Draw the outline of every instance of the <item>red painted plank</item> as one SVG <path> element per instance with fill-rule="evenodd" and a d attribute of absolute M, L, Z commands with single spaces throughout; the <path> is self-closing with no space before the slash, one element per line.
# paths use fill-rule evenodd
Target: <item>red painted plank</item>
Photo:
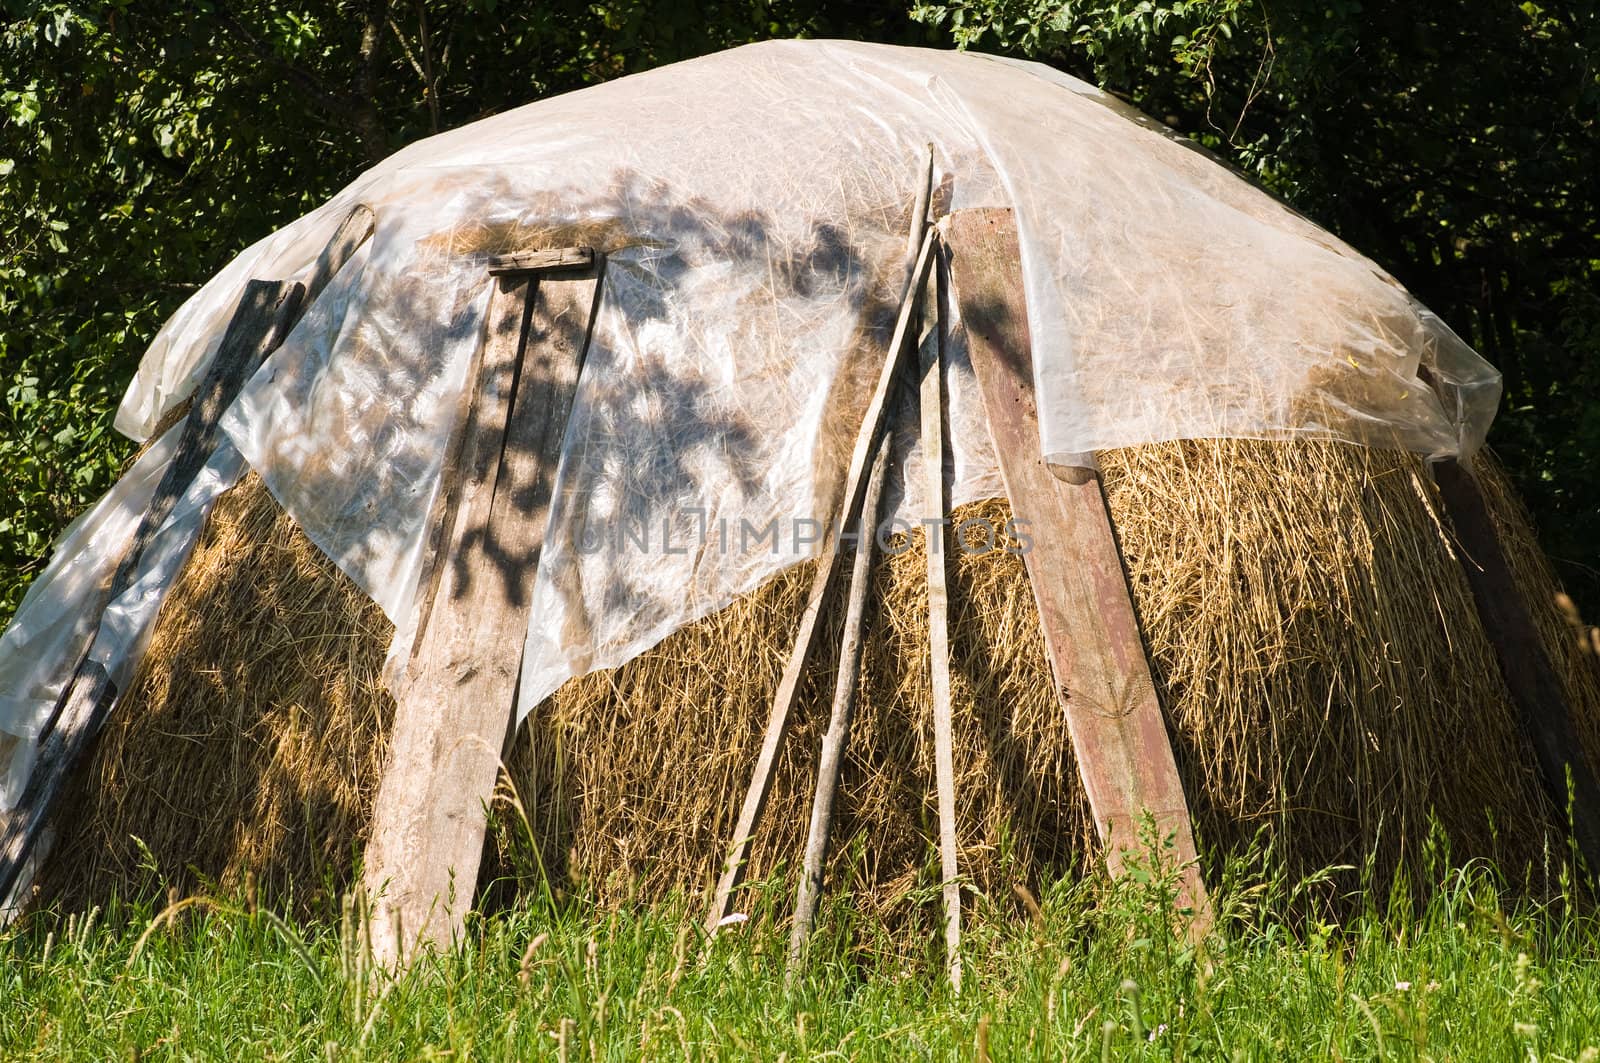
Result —
<path fill-rule="evenodd" d="M 1207 899 L 1198 868 L 1190 816 L 1136 618 L 1119 551 L 1097 477 L 1087 474 L 1069 484 L 1053 474 L 1042 459 L 1017 234 L 1010 210 L 955 211 L 946 222 L 952 276 L 972 362 L 1015 518 L 1024 523 L 1034 543 L 1026 562 L 1080 772 L 1110 869 L 1119 874 L 1130 851 L 1140 847 L 1139 826 L 1144 814 L 1152 816 L 1161 836 L 1174 839 L 1176 859 L 1183 865 L 1184 902 L 1194 910 L 1192 930 L 1200 933 L 1209 922 Z"/>

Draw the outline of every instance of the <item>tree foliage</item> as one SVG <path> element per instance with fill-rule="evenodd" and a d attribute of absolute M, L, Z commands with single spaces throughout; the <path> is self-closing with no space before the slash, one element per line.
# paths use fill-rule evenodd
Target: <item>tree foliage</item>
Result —
<path fill-rule="evenodd" d="M 1546 6 L 1466 0 L 1375 6 L 1350 0 L 959 0 L 943 3 L 721 0 L 696 6 L 648 0 L 520 5 L 494 0 L 139 0 L 0 3 L 0 498 L 0 618 L 8 616 L 60 527 L 110 484 L 130 449 L 109 430 L 111 414 L 146 342 L 184 298 L 244 246 L 316 205 L 370 163 L 420 136 L 544 96 L 759 38 L 825 36 L 973 47 L 1039 58 L 1101 83 L 1214 150 L 1388 267 L 1507 373 L 1508 402 L 1492 440 L 1515 470 L 1567 578 L 1600 613 L 1600 481 L 1591 474 L 1600 450 L 1600 185 L 1598 0 Z"/>

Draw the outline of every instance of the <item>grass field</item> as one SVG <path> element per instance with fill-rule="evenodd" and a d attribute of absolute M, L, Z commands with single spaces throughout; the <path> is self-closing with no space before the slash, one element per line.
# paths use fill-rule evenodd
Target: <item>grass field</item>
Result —
<path fill-rule="evenodd" d="M 1348 919 L 1341 927 L 1296 916 L 1324 886 L 1237 874 L 1218 892 L 1219 932 L 1198 952 L 1176 937 L 1169 875 L 1140 872 L 1116 886 L 1098 880 L 1060 885 L 1036 899 L 976 897 L 965 949 L 967 984 L 959 999 L 945 989 L 933 934 L 896 936 L 852 921 L 846 902 L 827 907 L 806 974 L 785 986 L 784 893 L 773 883 L 751 889 L 752 917 L 706 942 L 687 903 L 614 913 L 548 897 L 473 922 L 464 945 L 395 982 L 366 963 L 350 911 L 297 926 L 239 900 L 189 898 L 161 913 L 134 906 L 63 919 L 44 914 L 0 934 L 0 1054 L 11 1059 L 511 1059 L 754 1058 L 777 1059 L 1329 1059 L 1596 1060 L 1600 1055 L 1600 921 L 1575 909 L 1558 880 L 1550 903 L 1506 906 L 1494 873 L 1473 869 L 1442 874 L 1428 903 Z"/>

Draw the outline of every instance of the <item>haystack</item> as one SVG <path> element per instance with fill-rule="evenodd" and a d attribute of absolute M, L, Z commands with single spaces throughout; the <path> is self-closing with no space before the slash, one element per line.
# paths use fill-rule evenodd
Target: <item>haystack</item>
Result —
<path fill-rule="evenodd" d="M 1399 870 L 1423 871 L 1423 845 L 1442 830 L 1454 861 L 1489 859 L 1519 888 L 1544 890 L 1551 856 L 1566 857 L 1564 818 L 1543 793 L 1421 461 L 1401 453 L 1336 444 L 1191 441 L 1104 454 L 1106 489 L 1209 871 L 1260 845 L 1291 875 L 1343 863 L 1370 870 L 1379 895 Z M 125 709 L 115 717 L 76 787 L 45 894 L 79 907 L 131 892 L 259 883 L 264 894 L 311 912 L 352 885 L 393 706 L 378 680 L 390 631 L 380 612 L 303 537 L 253 476 L 223 498 L 166 608 Z M 573 680 L 532 713 L 512 743 L 488 871 L 502 901 L 519 889 L 585 890 L 610 903 L 703 890 L 717 869 L 809 579 L 801 566 L 619 668 Z M 1096 847 L 1024 569 L 1015 554 L 957 554 L 952 587 L 962 858 L 975 887 L 994 898 L 1083 871 Z M 936 876 L 922 541 L 878 563 L 861 695 L 831 876 L 875 916 L 929 919 Z M 1600 682 L 1555 599 L 1555 587 L 1526 519 L 1496 466 L 1487 462 L 1499 522 L 1593 750 L 1600 752 Z M 750 872 L 756 879 L 795 869 L 834 661 L 817 659 Z M 1004 526 L 1008 507 L 996 499 L 959 512 Z"/>
<path fill-rule="evenodd" d="M 1214 880 L 1229 859 L 1263 849 L 1289 875 L 1354 864 L 1338 888 L 1417 881 L 1437 829 L 1457 861 L 1484 857 L 1533 891 L 1570 850 L 1559 774 L 1572 771 L 1579 844 L 1600 854 L 1600 686 L 1518 503 L 1482 446 L 1499 397 L 1500 375 L 1373 263 L 1107 95 L 1046 68 L 977 56 L 828 42 L 777 42 L 713 56 L 540 103 L 410 146 L 236 259 L 162 328 L 126 396 L 117 424 L 148 450 L 69 534 L 0 642 L 0 889 L 53 817 L 56 846 L 38 881 L 43 897 L 84 906 L 115 892 L 247 888 L 311 911 L 361 880 L 425 941 L 460 930 L 474 875 L 500 899 L 546 885 L 616 902 L 717 888 L 713 923 L 739 873 L 794 884 L 831 717 L 854 707 L 825 883 L 887 923 L 926 927 L 941 900 L 951 978 L 959 978 L 959 884 L 994 898 L 1125 858 L 1117 832 L 1148 810 Z M 858 577 L 837 539 L 800 539 L 801 523 L 872 524 L 889 511 L 911 520 Z M 1019 515 L 1041 538 L 961 543 L 940 567 L 917 516 L 998 529 Z M 482 803 L 493 799 L 494 826 L 480 874 Z M 892 453 L 890 505 L 869 512 Z M 649 551 L 626 548 L 627 529 L 659 535 Z"/>

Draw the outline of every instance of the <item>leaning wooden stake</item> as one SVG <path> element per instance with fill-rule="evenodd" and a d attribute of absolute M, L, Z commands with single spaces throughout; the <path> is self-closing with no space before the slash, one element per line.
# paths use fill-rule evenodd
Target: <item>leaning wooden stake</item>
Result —
<path fill-rule="evenodd" d="M 1565 690 L 1550 660 L 1520 585 L 1516 581 L 1495 530 L 1491 512 L 1474 473 L 1454 460 L 1443 460 L 1431 467 L 1459 547 L 1461 566 L 1473 594 L 1481 624 L 1494 650 L 1523 731 L 1532 746 L 1547 793 L 1563 816 L 1570 815 L 1572 830 L 1591 875 L 1600 875 L 1600 788 L 1579 740 Z"/>
<path fill-rule="evenodd" d="M 945 519 L 944 468 L 944 400 L 942 379 L 945 338 L 945 288 L 943 268 L 935 267 L 935 304 L 938 314 L 934 342 L 924 345 L 920 399 L 922 452 L 926 479 L 927 512 L 924 520 L 928 583 L 931 687 L 935 745 L 935 764 L 939 825 L 939 843 L 947 968 L 952 988 L 959 993 L 963 979 L 960 953 L 961 913 L 953 756 L 953 718 L 951 694 Z"/>
<path fill-rule="evenodd" d="M 848 601 L 829 725 L 822 742 L 816 784 L 787 957 L 791 973 L 800 963 L 815 920 L 830 842 L 834 805 L 855 706 L 866 602 L 872 583 L 872 565 L 889 449 L 887 432 L 880 435 L 857 527 Z"/>
<path fill-rule="evenodd" d="M 796 638 L 777 691 L 763 737 L 763 741 L 707 918 L 707 931 L 713 934 L 729 912 L 732 894 L 743 878 L 749 846 L 770 792 L 773 769 L 787 733 L 790 714 L 819 625 L 819 620 L 838 566 L 839 554 L 835 535 L 826 537 Z M 932 260 L 933 237 L 931 231 L 921 244 L 880 376 L 866 411 L 850 461 L 840 512 L 841 527 L 857 518 L 866 482 L 867 464 L 883 422 L 888 396 L 910 333 L 914 294 L 925 283 Z"/>
<path fill-rule="evenodd" d="M 252 280 L 248 284 L 213 361 L 197 390 L 172 459 L 117 568 L 102 602 L 113 601 L 131 586 L 145 552 L 216 447 L 220 416 L 232 403 L 243 383 L 280 343 L 297 316 L 304 292 L 302 285 Z M 9 899 L 57 796 L 111 710 L 118 691 L 101 665 L 88 659 L 92 644 L 85 652 L 41 732 L 36 762 L 16 805 L 9 811 L 0 834 L 0 904 Z"/>
<path fill-rule="evenodd" d="M 1048 469 L 1041 455 L 1031 353 L 1016 228 L 1008 208 L 955 211 L 946 223 L 952 279 L 969 342 L 970 357 L 1015 518 L 1034 543 L 1025 558 L 1051 662 L 1082 779 L 1110 871 L 1120 873 L 1132 851 L 1148 859 L 1141 837 L 1141 818 L 1151 816 L 1161 844 L 1170 840 L 1180 873 L 1180 903 L 1190 909 L 1189 934 L 1198 940 L 1210 925 L 1210 908 L 1198 867 L 1189 812 L 1141 638 L 1117 544 L 1097 478 L 1090 473 L 1065 483 Z"/>
<path fill-rule="evenodd" d="M 514 698 L 527 626 L 527 611 L 548 522 L 549 501 L 599 290 L 593 269 L 578 276 L 538 278 L 526 270 L 498 272 L 487 332 L 467 394 L 459 452 L 446 458 L 462 470 L 453 508 L 444 513 L 429 618 L 396 699 L 389 755 L 376 801 L 362 880 L 379 926 L 373 936 L 375 958 L 389 967 L 406 963 L 419 946 L 446 947 L 459 934 L 473 898 L 484 841 L 486 813 L 514 717 Z M 565 268 L 571 257 L 557 256 L 557 268 Z"/>

